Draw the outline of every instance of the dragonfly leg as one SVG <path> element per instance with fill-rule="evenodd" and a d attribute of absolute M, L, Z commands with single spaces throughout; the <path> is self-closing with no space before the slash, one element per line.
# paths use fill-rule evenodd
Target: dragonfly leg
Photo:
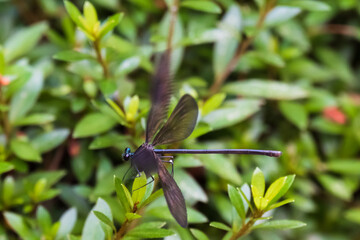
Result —
<path fill-rule="evenodd" d="M 122 182 L 124 182 L 126 176 L 132 167 L 133 167 L 132 164 L 131 165 L 126 171 L 122 179 Z"/>
<path fill-rule="evenodd" d="M 171 156 L 160 156 L 160 157 L 162 161 L 162 162 L 169 163 L 170 163 L 172 168 L 171 173 L 172 178 L 174 175 L 174 165 L 173 158 L 175 157 Z M 162 160 L 164 159 L 171 159 L 169 160 Z"/>
<path fill-rule="evenodd" d="M 153 179 L 151 181 L 140 187 L 134 190 L 133 191 L 133 192 L 142 188 L 153 182 L 154 182 L 155 179 L 154 178 L 151 174 L 150 177 Z"/>

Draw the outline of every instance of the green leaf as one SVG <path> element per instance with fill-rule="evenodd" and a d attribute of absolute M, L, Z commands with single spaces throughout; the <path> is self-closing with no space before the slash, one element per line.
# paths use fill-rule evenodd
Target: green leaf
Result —
<path fill-rule="evenodd" d="M 66 140 L 70 133 L 71 132 L 67 129 L 56 129 L 49 132 L 42 133 L 37 136 L 31 141 L 34 148 L 41 153 L 44 153 L 49 151 L 57 147 L 61 144 Z"/>
<path fill-rule="evenodd" d="M 36 215 L 37 221 L 43 233 L 47 234 L 50 232 L 52 223 L 51 217 L 49 213 L 44 207 L 40 206 L 37 209 Z"/>
<path fill-rule="evenodd" d="M 14 165 L 10 163 L 6 162 L 0 162 L 0 175 L 3 173 L 10 171 L 14 169 Z"/>
<path fill-rule="evenodd" d="M 6 220 L 12 229 L 23 239 L 30 240 L 35 240 L 39 238 L 34 234 L 34 232 L 30 230 L 29 225 L 28 227 L 23 218 L 23 217 L 17 214 L 9 212 L 4 212 L 4 216 Z"/>
<path fill-rule="evenodd" d="M 360 173 L 360 161 L 359 161 L 355 159 L 351 160 L 336 159 L 329 162 L 326 165 L 328 170 L 338 173 L 345 174 L 359 175 Z"/>
<path fill-rule="evenodd" d="M 350 221 L 355 222 L 355 223 L 360 224 L 360 208 L 353 208 L 351 209 L 346 211 L 345 214 L 345 218 Z"/>
<path fill-rule="evenodd" d="M 139 207 L 141 207 L 145 206 L 149 204 L 158 198 L 163 195 L 163 189 L 160 189 L 158 190 L 152 194 L 151 194 L 149 198 L 148 198 L 144 201 L 141 203 Z"/>
<path fill-rule="evenodd" d="M 262 102 L 261 100 L 246 99 L 239 99 L 241 100 L 228 101 L 226 106 L 222 106 L 224 107 L 211 112 L 204 117 L 203 120 L 206 123 L 214 130 L 216 130 L 234 125 L 248 118 L 255 113 L 259 111 L 261 106 Z M 241 109 L 241 111 L 238 110 Z"/>
<path fill-rule="evenodd" d="M 139 67 L 141 62 L 141 58 L 138 56 L 133 56 L 131 57 L 126 59 L 122 61 L 115 71 L 115 76 L 122 76 L 126 75 L 130 73 Z"/>
<path fill-rule="evenodd" d="M 193 235 L 194 235 L 197 240 L 209 240 L 209 239 L 204 232 L 201 231 L 197 229 L 191 228 L 190 230 Z"/>
<path fill-rule="evenodd" d="M 345 82 L 349 83 L 353 82 L 356 78 L 354 75 L 350 66 L 350 64 L 344 56 L 334 51 L 327 48 L 320 48 L 316 50 L 316 54 L 324 64 L 328 66 L 328 71 L 330 71 L 331 72 L 333 77 L 338 78 L 344 81 Z"/>
<path fill-rule="evenodd" d="M 301 130 L 305 130 L 308 124 L 308 117 L 307 112 L 304 106 L 303 105 L 298 103 L 281 101 L 279 104 L 279 107 L 282 113 L 289 121 L 295 125 Z"/>
<path fill-rule="evenodd" d="M 68 62 L 73 62 L 90 59 L 92 60 L 96 60 L 95 59 L 92 55 L 72 50 L 67 50 L 56 53 L 53 57 L 55 59 L 60 60 Z"/>
<path fill-rule="evenodd" d="M 126 120 L 125 114 L 122 110 L 115 102 L 108 98 L 106 98 L 106 101 L 112 108 L 120 117 L 125 123 Z"/>
<path fill-rule="evenodd" d="M 100 212 L 106 216 L 111 221 L 112 221 L 112 217 L 111 210 L 107 203 L 101 198 L 98 198 L 96 205 L 94 207 L 86 219 L 84 226 L 82 230 L 82 240 L 93 240 L 104 239 L 105 235 L 104 231 L 102 228 L 100 223 L 101 221 L 95 216 L 94 211 L 96 211 Z"/>
<path fill-rule="evenodd" d="M 245 220 L 246 216 L 246 214 L 243 201 L 239 191 L 234 188 L 233 186 L 229 185 L 228 186 L 228 193 L 230 200 L 232 204 L 235 208 L 237 212 L 242 220 Z"/>
<path fill-rule="evenodd" d="M 174 176 L 175 180 L 180 188 L 182 192 L 184 197 L 187 201 L 188 202 L 196 202 L 200 201 L 205 203 L 208 202 L 208 198 L 206 194 L 202 188 L 192 176 L 182 169 L 181 170 L 180 168 L 175 170 L 176 174 Z"/>
<path fill-rule="evenodd" d="M 41 113 L 37 113 L 39 114 L 32 114 L 20 119 L 14 122 L 15 127 L 16 126 L 33 125 L 41 125 L 49 123 L 54 121 L 55 120 L 55 116 L 51 114 Z"/>
<path fill-rule="evenodd" d="M 94 150 L 98 149 L 102 149 L 110 147 L 116 147 L 119 149 L 123 149 L 128 146 L 130 145 L 128 136 L 120 135 L 113 132 L 112 132 L 99 136 L 97 136 L 91 143 L 89 147 L 89 149 Z"/>
<path fill-rule="evenodd" d="M 15 155 L 21 159 L 28 161 L 39 162 L 41 162 L 41 157 L 39 153 L 30 143 L 23 141 L 15 139 L 12 139 L 10 143 L 10 146 L 12 151 Z"/>
<path fill-rule="evenodd" d="M 265 180 L 263 172 L 258 168 L 256 168 L 252 175 L 251 186 L 252 187 L 256 187 L 259 192 L 258 192 L 260 195 L 260 197 L 264 196 L 265 188 Z"/>
<path fill-rule="evenodd" d="M 136 213 L 126 213 L 125 215 L 126 219 L 128 219 L 130 221 L 137 219 L 142 217 L 142 216 Z"/>
<path fill-rule="evenodd" d="M 86 29 L 86 27 L 80 20 L 82 16 L 80 12 L 75 5 L 71 2 L 67 0 L 63 2 L 65 3 L 64 4 L 66 9 L 70 17 L 75 23 L 76 25 L 84 30 Z"/>
<path fill-rule="evenodd" d="M 330 175 L 322 174 L 317 177 L 320 182 L 327 191 L 333 195 L 345 201 L 350 201 L 352 197 L 353 193 L 353 192 L 349 185 L 342 179 L 331 176 Z"/>
<path fill-rule="evenodd" d="M 146 214 L 156 217 L 166 220 L 170 220 L 175 222 L 175 221 L 169 210 L 167 206 L 162 206 L 158 207 L 152 207 L 151 209 L 147 210 Z M 204 223 L 208 221 L 207 217 L 203 214 L 202 213 L 191 208 L 187 208 L 188 222 L 191 223 Z"/>
<path fill-rule="evenodd" d="M 220 155 L 203 155 L 199 156 L 199 158 L 207 170 L 209 170 L 213 172 L 222 178 L 231 182 L 237 185 L 240 185 L 242 181 L 239 173 L 236 169 L 235 165 L 226 157 L 223 155 L 218 154 Z"/>
<path fill-rule="evenodd" d="M 132 199 L 134 203 L 134 204 L 142 202 L 144 196 L 146 191 L 146 187 L 147 181 L 146 175 L 143 171 L 140 175 L 140 177 L 136 177 L 133 183 L 132 190 L 133 188 L 132 195 Z"/>
<path fill-rule="evenodd" d="M 115 176 L 114 177 L 114 183 L 117 196 L 117 197 L 120 201 L 120 202 L 125 210 L 128 212 L 130 212 L 132 208 L 131 207 L 131 203 L 129 202 L 125 192 L 124 188 L 122 187 L 121 180 Z"/>
<path fill-rule="evenodd" d="M 274 197 L 278 195 L 284 185 L 285 185 L 286 181 L 286 177 L 281 177 L 271 184 L 267 190 L 265 196 L 265 200 L 266 198 L 269 202 L 273 200 Z"/>
<path fill-rule="evenodd" d="M 209 225 L 212 227 L 223 230 L 227 231 L 231 231 L 231 228 L 223 223 L 219 222 L 211 222 Z"/>
<path fill-rule="evenodd" d="M 322 116 L 318 116 L 314 118 L 313 118 L 310 124 L 310 127 L 313 129 L 322 133 L 338 135 L 343 134 L 344 130 L 344 125 L 339 124 L 332 121 Z"/>
<path fill-rule="evenodd" d="M 108 18 L 101 28 L 99 33 L 99 37 L 97 38 L 101 39 L 109 32 L 115 28 L 119 23 L 123 17 L 124 15 L 124 13 L 117 13 Z"/>
<path fill-rule="evenodd" d="M 0 46 L 0 74 L 2 75 L 4 74 L 5 66 L 6 62 L 5 64 L 5 58 L 4 51 L 3 47 Z"/>
<path fill-rule="evenodd" d="M 239 37 L 242 30 L 242 15 L 239 7 L 235 4 L 229 7 L 229 8 L 223 17 L 220 23 L 221 38 L 216 41 L 214 46 L 213 61 L 213 66 L 216 79 L 220 77 L 223 73 L 226 67 L 234 55 L 238 46 L 239 42 Z"/>
<path fill-rule="evenodd" d="M 280 191 L 274 196 L 273 196 L 271 201 L 269 198 L 269 206 L 274 203 L 283 196 L 285 195 L 285 194 L 289 189 L 293 183 L 295 178 L 295 175 L 289 175 L 282 178 L 285 178 L 285 182 L 282 186 Z M 274 187 L 276 188 L 276 184 Z M 270 188 L 271 187 L 269 187 L 268 192 Z M 270 192 L 269 193 L 270 195 Z"/>
<path fill-rule="evenodd" d="M 131 97 L 132 98 L 128 97 L 124 100 L 124 105 L 126 113 L 126 117 L 127 121 L 132 122 L 134 122 L 135 121 L 139 106 L 139 98 L 136 94 L 135 96 Z"/>
<path fill-rule="evenodd" d="M 252 175 L 251 186 L 252 193 L 255 205 L 256 205 L 257 209 L 262 210 L 264 206 L 262 205 L 263 203 L 267 205 L 263 198 L 265 189 L 265 181 L 263 173 L 259 168 L 256 168 Z"/>
<path fill-rule="evenodd" d="M 56 234 L 55 240 L 61 240 L 65 239 L 67 235 L 71 233 L 75 225 L 77 218 L 77 212 L 76 208 L 73 207 L 64 212 L 60 218 L 59 223 L 60 221 L 60 226 Z"/>
<path fill-rule="evenodd" d="M 284 200 L 275 204 L 272 205 L 267 208 L 267 211 L 277 208 L 286 204 L 291 203 L 295 201 L 294 199 L 287 199 L 285 200 Z"/>
<path fill-rule="evenodd" d="M 256 57 L 265 63 L 276 67 L 281 68 L 285 66 L 285 62 L 284 61 L 278 54 L 268 51 L 258 51 L 260 52 L 255 52 L 253 53 L 255 57 Z"/>
<path fill-rule="evenodd" d="M 116 121 L 112 118 L 108 116 L 101 113 L 89 113 L 84 117 L 76 124 L 73 136 L 76 138 L 80 138 L 92 136 L 105 132 L 109 130 L 116 125 Z"/>
<path fill-rule="evenodd" d="M 106 215 L 101 212 L 97 211 L 93 211 L 93 212 L 98 219 L 107 225 L 111 228 L 112 228 L 113 231 L 116 232 L 116 229 L 112 221 L 112 220 L 109 219 Z"/>
<path fill-rule="evenodd" d="M 283 5 L 301 8 L 301 9 L 311 11 L 330 11 L 331 9 L 329 5 L 324 2 L 320 1 L 306 0 L 294 0 L 290 1 L 287 1 L 283 3 L 280 4 Z"/>
<path fill-rule="evenodd" d="M 204 116 L 216 109 L 223 103 L 226 97 L 226 94 L 224 93 L 217 93 L 209 98 L 204 104 L 202 108 L 201 114 Z"/>
<path fill-rule="evenodd" d="M 306 226 L 306 224 L 300 221 L 292 220 L 275 220 L 271 221 L 265 222 L 254 226 L 252 229 L 291 229 L 298 228 Z"/>
<path fill-rule="evenodd" d="M 47 31 L 48 27 L 47 23 L 41 22 L 27 27 L 17 32 L 9 38 L 7 40 L 4 45 L 5 53 L 5 61 L 9 63 L 9 62 L 26 54 L 30 51 L 34 49 L 37 43 L 45 32 Z"/>
<path fill-rule="evenodd" d="M 301 10 L 300 8 L 294 7 L 280 6 L 278 6 L 274 8 L 266 15 L 265 22 L 264 24 L 267 26 L 273 26 L 281 24 L 286 22 L 293 18 L 299 14 L 300 14 Z"/>
<path fill-rule="evenodd" d="M 39 96 L 43 86 L 44 76 L 42 71 L 38 69 L 33 69 L 31 72 L 31 76 L 24 86 L 15 93 L 12 98 L 10 104 L 9 119 L 11 123 L 13 123 L 20 119 L 24 117 L 27 113 L 35 104 L 38 97 Z"/>
<path fill-rule="evenodd" d="M 187 1 L 182 1 L 180 5 L 182 6 L 180 7 L 184 7 L 200 11 L 205 12 L 218 14 L 221 13 L 221 9 L 216 3 L 209 1 L 201 1 L 185 0 Z"/>
<path fill-rule="evenodd" d="M 239 81 L 235 82 L 226 84 L 223 89 L 226 93 L 231 94 L 240 95 L 246 97 L 253 97 L 264 98 L 274 100 L 291 100 L 305 98 L 308 94 L 306 90 L 298 86 L 269 80 L 263 80 L 251 79 L 253 80 Z"/>
<path fill-rule="evenodd" d="M 175 233 L 172 231 L 167 229 L 149 228 L 145 228 L 140 226 L 136 227 L 128 232 L 126 235 L 127 236 L 137 238 L 161 238 L 172 235 Z"/>
<path fill-rule="evenodd" d="M 83 8 L 84 16 L 86 20 L 88 26 L 90 26 L 93 31 L 95 25 L 98 21 L 97 13 L 95 7 L 89 1 L 85 1 Z"/>

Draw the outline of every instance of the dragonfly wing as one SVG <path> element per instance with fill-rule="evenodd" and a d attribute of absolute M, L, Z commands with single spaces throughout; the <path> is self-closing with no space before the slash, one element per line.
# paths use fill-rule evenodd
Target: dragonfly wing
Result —
<path fill-rule="evenodd" d="M 196 101 L 190 95 L 186 94 L 179 101 L 175 108 L 170 117 L 165 124 L 160 130 L 154 139 L 152 145 L 156 146 L 157 145 L 168 144 L 179 141 L 183 140 L 191 134 L 195 127 L 197 121 L 198 113 L 198 107 Z"/>
<path fill-rule="evenodd" d="M 165 198 L 170 211 L 173 216 L 180 226 L 185 227 L 183 228 L 187 227 L 187 212 L 184 198 L 181 192 L 181 191 L 173 178 L 167 170 L 164 165 L 161 161 L 162 160 L 158 159 L 158 173 L 160 181 L 161 184 L 163 189 Z"/>
<path fill-rule="evenodd" d="M 147 120 L 146 133 L 146 142 L 150 142 L 157 131 L 163 125 L 164 121 L 167 116 L 171 94 L 171 87 L 170 64 L 170 52 L 168 51 L 162 55 L 153 78 L 151 89 L 151 96 L 152 106 Z"/>

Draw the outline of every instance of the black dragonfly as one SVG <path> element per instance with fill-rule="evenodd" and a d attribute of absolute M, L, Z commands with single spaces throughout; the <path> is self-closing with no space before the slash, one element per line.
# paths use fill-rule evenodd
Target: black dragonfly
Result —
<path fill-rule="evenodd" d="M 167 51 L 162 55 L 153 79 L 151 98 L 152 104 L 146 126 L 146 137 L 145 141 L 136 151 L 132 153 L 130 148 L 126 148 L 122 158 L 126 161 L 131 160 L 131 164 L 139 174 L 143 172 L 154 180 L 151 174 L 158 173 L 159 179 L 162 186 L 167 204 L 171 213 L 178 223 L 183 227 L 187 227 L 187 212 L 184 198 L 178 186 L 173 178 L 173 156 L 164 156 L 164 154 L 186 153 L 189 154 L 211 154 L 215 153 L 228 154 L 248 154 L 263 155 L 277 157 L 281 155 L 281 151 L 241 149 L 224 149 L 202 150 L 180 149 L 154 149 L 155 146 L 160 145 L 169 144 L 183 140 L 190 136 L 196 125 L 198 114 L 198 107 L 194 98 L 187 94 L 181 97 L 166 123 L 165 120 L 168 114 L 172 86 L 171 85 L 170 62 L 170 51 Z M 163 162 L 171 163 L 172 167 L 172 172 L 170 175 Z"/>

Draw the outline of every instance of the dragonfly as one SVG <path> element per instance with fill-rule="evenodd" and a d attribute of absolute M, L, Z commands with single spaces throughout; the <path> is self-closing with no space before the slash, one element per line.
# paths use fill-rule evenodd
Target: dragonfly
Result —
<path fill-rule="evenodd" d="M 125 161 L 131 161 L 131 163 L 140 177 L 142 171 L 154 181 L 153 173 L 157 173 L 170 212 L 177 222 L 184 228 L 188 226 L 186 205 L 183 195 L 173 177 L 174 172 L 173 165 L 173 156 L 165 156 L 165 154 L 244 154 L 263 155 L 273 157 L 280 157 L 281 151 L 244 149 L 156 149 L 155 146 L 175 143 L 183 140 L 190 136 L 196 125 L 199 111 L 198 106 L 194 98 L 188 94 L 183 95 L 178 102 L 167 121 L 165 121 L 168 115 L 172 87 L 171 83 L 170 64 L 170 52 L 166 51 L 161 56 L 158 66 L 154 75 L 151 93 L 151 99 L 152 105 L 146 123 L 146 131 L 145 142 L 133 153 L 128 146 L 122 156 Z M 170 163 L 172 168 L 171 175 L 163 163 Z"/>

